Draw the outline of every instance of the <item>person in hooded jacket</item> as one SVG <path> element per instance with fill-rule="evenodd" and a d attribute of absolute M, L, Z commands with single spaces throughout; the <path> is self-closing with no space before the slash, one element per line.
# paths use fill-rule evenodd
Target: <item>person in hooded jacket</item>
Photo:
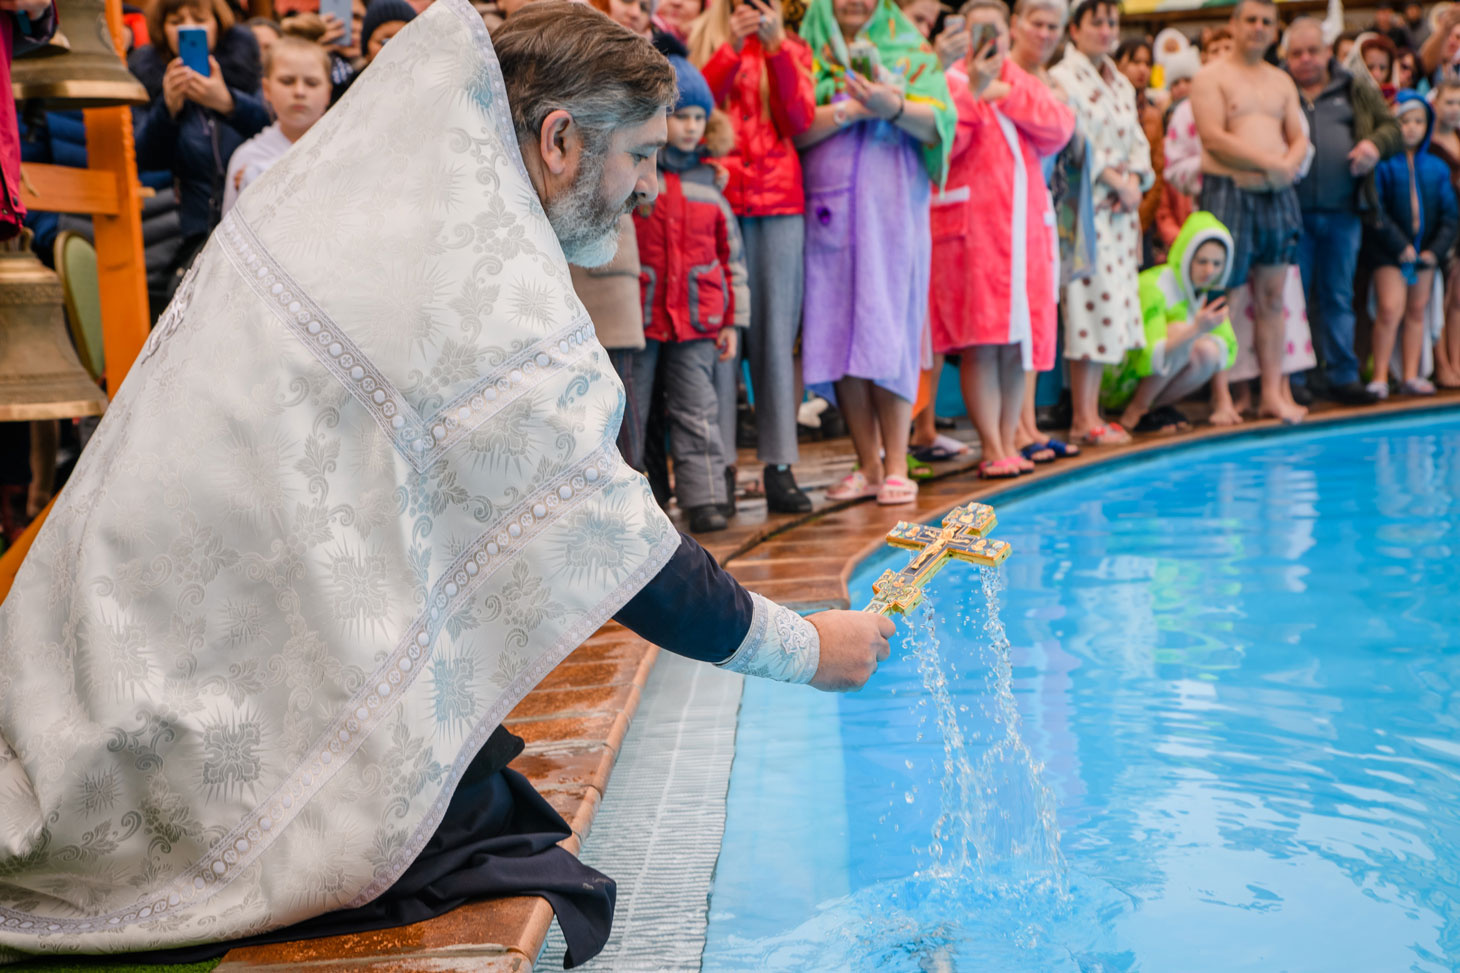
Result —
<path fill-rule="evenodd" d="M 729 177 L 723 191 L 738 218 L 745 245 L 750 289 L 750 325 L 745 348 L 755 406 L 758 459 L 764 464 L 763 481 L 768 507 L 772 512 L 801 513 L 811 510 L 811 501 L 797 485 L 791 467 L 799 459 L 796 422 L 799 399 L 793 354 L 802 315 L 805 194 L 800 157 L 793 141 L 811 126 L 816 108 L 810 47 L 786 28 L 781 0 L 711 0 L 689 32 L 690 60 L 702 70 L 717 103 L 735 126 L 735 144 L 721 161 Z M 734 412 L 722 401 L 722 436 L 734 433 Z"/>
<path fill-rule="evenodd" d="M 1460 216 L 1448 166 L 1428 151 L 1435 122 L 1434 109 L 1419 92 L 1404 89 L 1396 97 L 1395 109 L 1406 151 L 1381 162 L 1374 171 L 1380 206 L 1379 225 L 1366 231 L 1361 259 L 1374 269 L 1374 287 L 1377 309 L 1373 332 L 1373 375 L 1367 389 L 1378 398 L 1388 397 L 1390 359 L 1397 337 L 1401 342 L 1401 393 L 1432 396 L 1436 386 L 1419 373 L 1426 340 L 1426 324 L 1437 267 L 1447 261 L 1460 233 Z"/>
<path fill-rule="evenodd" d="M 138 169 L 170 169 L 177 187 L 183 243 L 178 256 L 179 269 L 189 263 L 221 218 L 227 168 L 233 151 L 272 122 L 260 89 L 260 52 L 251 29 L 237 24 L 225 0 L 153 0 L 147 10 L 150 45 L 136 49 L 128 59 L 128 67 L 146 88 L 153 101 L 138 116 L 136 147 Z M 200 26 L 207 31 L 210 73 L 206 77 L 189 69 L 177 55 L 179 27 Z"/>
<path fill-rule="evenodd" d="M 1101 405 L 1108 410 L 1123 409 L 1121 424 L 1138 432 L 1173 433 L 1186 430 L 1190 425 L 1175 404 L 1200 389 L 1217 373 L 1234 365 L 1239 344 L 1229 319 L 1225 294 L 1233 245 L 1230 233 L 1213 214 L 1199 210 L 1188 218 L 1170 248 L 1168 262 L 1140 273 L 1138 280 L 1145 345 L 1128 351 L 1119 366 L 1106 370 L 1102 380 Z"/>

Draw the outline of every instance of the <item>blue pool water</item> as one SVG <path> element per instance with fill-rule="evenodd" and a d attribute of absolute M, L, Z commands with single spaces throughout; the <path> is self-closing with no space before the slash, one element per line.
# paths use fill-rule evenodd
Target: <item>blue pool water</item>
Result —
<path fill-rule="evenodd" d="M 721 854 L 712 889 L 705 970 L 1047 971 L 1052 970 L 1440 971 L 1460 968 L 1460 422 L 1444 414 L 1178 451 L 997 504 L 998 536 L 1013 544 L 999 599 L 1009 641 L 1017 733 L 1038 771 L 1009 747 L 980 574 L 966 565 L 949 566 L 930 588 L 936 642 L 901 625 L 893 656 L 863 693 L 838 697 L 752 679 L 746 683 Z M 867 602 L 872 579 L 909 556 L 892 550 L 862 566 L 852 583 L 854 605 Z M 946 679 L 949 704 L 941 708 L 927 677 Z"/>

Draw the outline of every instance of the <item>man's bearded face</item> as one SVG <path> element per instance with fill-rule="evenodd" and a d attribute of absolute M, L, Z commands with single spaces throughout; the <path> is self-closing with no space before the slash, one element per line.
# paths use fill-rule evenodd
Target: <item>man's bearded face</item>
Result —
<path fill-rule="evenodd" d="M 604 159 L 602 153 L 584 151 L 576 178 L 568 188 L 547 201 L 545 209 L 550 225 L 557 236 L 569 263 L 586 267 L 602 266 L 610 261 L 616 252 L 618 243 L 618 221 L 621 215 L 630 211 L 637 196 L 631 195 L 628 202 L 606 198 L 603 185 Z"/>

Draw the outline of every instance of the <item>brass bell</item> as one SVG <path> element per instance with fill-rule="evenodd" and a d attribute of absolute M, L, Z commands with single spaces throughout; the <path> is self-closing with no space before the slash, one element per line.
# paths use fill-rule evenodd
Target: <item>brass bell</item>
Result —
<path fill-rule="evenodd" d="M 65 36 L 60 40 L 69 49 L 51 56 L 29 57 L 14 61 L 11 72 L 13 93 L 17 100 L 39 100 L 51 111 L 148 103 L 150 99 L 143 85 L 131 75 L 115 48 L 106 18 L 104 0 L 57 0 L 57 10 Z"/>
<path fill-rule="evenodd" d="M 71 342 L 64 317 L 62 285 L 57 274 L 44 266 L 28 247 L 32 233 L 28 230 L 0 246 L 0 421 L 23 421 L 101 415 L 108 400 L 83 367 Z"/>

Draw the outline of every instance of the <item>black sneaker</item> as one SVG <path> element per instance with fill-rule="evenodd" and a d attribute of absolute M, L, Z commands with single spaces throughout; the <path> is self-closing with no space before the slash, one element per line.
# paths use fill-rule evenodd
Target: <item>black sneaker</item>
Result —
<path fill-rule="evenodd" d="M 1290 389 L 1292 397 L 1296 404 L 1306 407 L 1311 406 L 1314 400 L 1314 393 L 1308 387 L 1306 383 L 1301 384 L 1291 384 Z"/>
<path fill-rule="evenodd" d="M 728 523 L 717 505 L 710 504 L 693 508 L 688 511 L 690 532 L 697 534 L 726 530 Z"/>
<path fill-rule="evenodd" d="M 769 512 L 796 514 L 809 513 L 812 509 L 812 500 L 797 486 L 790 466 L 779 466 L 767 465 L 763 472 L 763 484 Z"/>
<path fill-rule="evenodd" d="M 718 506 L 720 513 L 727 519 L 737 514 L 736 491 L 737 468 L 733 466 L 727 466 L 725 472 L 725 480 L 728 500 Z"/>
<path fill-rule="evenodd" d="M 1380 401 L 1379 397 L 1372 393 L 1361 383 L 1356 381 L 1332 386 L 1328 390 L 1326 397 L 1332 401 L 1347 405 L 1360 406 L 1373 405 Z"/>

